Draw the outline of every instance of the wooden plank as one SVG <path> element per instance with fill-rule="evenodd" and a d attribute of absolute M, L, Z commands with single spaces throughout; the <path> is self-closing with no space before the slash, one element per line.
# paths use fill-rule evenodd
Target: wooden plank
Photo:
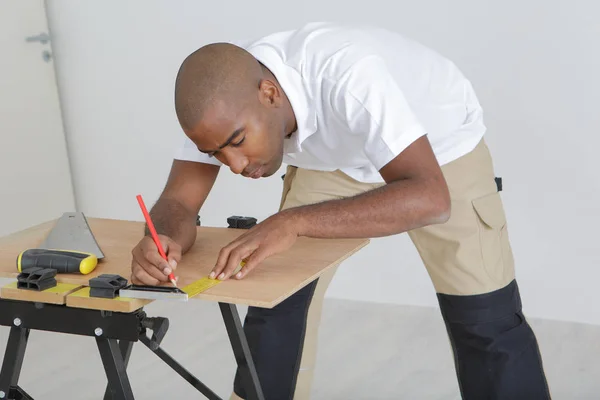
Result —
<path fill-rule="evenodd" d="M 349 249 L 349 244 L 342 240 L 316 240 L 308 245 L 301 244 L 284 253 L 272 257 L 256 268 L 245 278 L 241 280 L 231 279 L 223 282 L 191 298 L 193 299 L 206 300 L 254 306 L 264 308 L 272 308 L 306 285 L 316 279 L 326 271 L 342 262 L 361 248 L 368 244 L 367 240 L 360 242 L 353 248 Z M 219 248 L 210 253 L 215 256 L 208 256 L 199 262 L 197 268 L 205 275 L 209 274 L 218 256 Z M 190 273 L 192 268 L 178 268 L 179 282 L 180 286 L 194 282 L 187 278 L 198 276 Z M 194 259 L 200 260 L 200 257 Z"/>
<path fill-rule="evenodd" d="M 369 243 L 369 239 L 319 239 L 300 237 L 289 251 L 268 258 L 243 280 L 231 280 L 224 282 L 193 298 L 271 308 L 319 276 L 328 269 L 338 264 Z M 144 230 L 144 222 L 88 218 L 88 222 L 93 233 L 105 256 L 96 269 L 89 275 L 71 274 L 59 274 L 56 278 L 58 282 L 87 285 L 90 279 L 101 274 L 117 274 L 129 280 L 131 275 L 131 251 L 141 238 Z M 214 265 L 221 249 L 246 231 L 226 228 L 199 227 L 196 241 L 189 252 L 185 254 L 176 272 L 179 286 L 183 287 L 207 276 Z M 42 224 L 36 228 L 3 238 L 0 242 L 0 276 L 16 276 L 15 258 L 23 249 L 38 246 L 53 224 Z"/>
<path fill-rule="evenodd" d="M 15 281 L 1 288 L 0 289 L 0 298 L 24 301 L 63 305 L 67 296 L 81 287 L 80 285 L 59 283 L 54 287 L 41 291 L 36 291 L 17 288 L 17 282 Z"/>
<path fill-rule="evenodd" d="M 90 309 L 128 313 L 135 311 L 150 303 L 151 300 L 132 299 L 117 297 L 113 299 L 90 297 L 90 287 L 82 287 L 82 288 L 73 293 L 69 294 L 66 298 L 66 305 L 70 307 Z"/>
<path fill-rule="evenodd" d="M 13 282 L 16 282 L 16 279 L 12 278 L 4 278 L 0 277 L 0 288 L 5 286 Z"/>

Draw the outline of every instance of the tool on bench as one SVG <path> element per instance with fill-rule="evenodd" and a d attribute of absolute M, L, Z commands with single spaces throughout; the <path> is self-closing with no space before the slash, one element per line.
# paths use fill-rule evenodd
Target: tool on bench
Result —
<path fill-rule="evenodd" d="M 228 226 L 229 224 L 228 228 L 247 229 L 248 229 L 256 225 L 257 219 L 252 217 L 236 216 L 232 216 L 228 218 L 227 217 Z"/>
<path fill-rule="evenodd" d="M 127 280 L 119 275 L 115 274 L 103 274 L 97 277 L 96 277 L 89 280 L 90 293 L 90 297 L 96 297 L 112 299 L 119 295 L 119 290 L 127 285 Z"/>
<path fill-rule="evenodd" d="M 58 273 L 75 273 L 88 274 L 96 268 L 99 259 L 105 257 L 94 237 L 83 213 L 79 212 L 70 212 L 63 214 L 46 238 L 37 248 L 27 249 L 19 254 L 16 262 L 18 271 L 23 272 L 29 268 L 53 269 Z"/>
<path fill-rule="evenodd" d="M 19 274 L 17 278 L 17 288 L 30 290 L 41 291 L 51 288 L 57 285 L 57 282 L 55 278 L 57 270 L 46 268 L 31 267 Z"/>
<path fill-rule="evenodd" d="M 186 286 L 182 290 L 176 287 L 160 286 L 132 285 L 127 286 L 119 290 L 119 296 L 123 298 L 150 299 L 153 300 L 169 300 L 186 301 L 191 297 L 203 292 L 210 288 L 215 286 L 222 281 L 206 277 L 198 280 Z M 256 224 L 256 219 L 251 217 L 233 216 L 227 219 L 230 228 L 248 229 Z M 235 271 L 231 275 L 235 275 L 245 264 L 247 260 L 243 260 Z M 149 228 L 152 233 L 152 228 Z M 160 250 L 160 243 L 158 245 Z"/>

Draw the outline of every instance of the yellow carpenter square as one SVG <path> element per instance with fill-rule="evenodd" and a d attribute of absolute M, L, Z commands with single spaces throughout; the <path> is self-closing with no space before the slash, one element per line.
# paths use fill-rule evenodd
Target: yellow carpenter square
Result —
<path fill-rule="evenodd" d="M 196 296 L 196 295 L 205 291 L 212 287 L 213 287 L 220 283 L 221 281 L 217 279 L 213 279 L 206 277 L 208 278 L 203 278 L 192 283 L 181 289 L 187 293 L 189 298 Z M 232 276 L 238 273 L 241 269 L 246 264 L 246 260 L 242 260 L 240 264 L 232 274 Z"/>
<path fill-rule="evenodd" d="M 207 278 L 203 278 L 182 288 L 183 291 L 187 293 L 189 298 L 190 298 L 198 294 L 203 292 L 208 289 L 215 286 L 221 282 L 220 280 Z"/>
<path fill-rule="evenodd" d="M 59 283 L 55 286 L 42 291 L 37 291 L 17 288 L 17 282 L 13 282 L 0 289 L 0 297 L 6 299 L 37 302 L 51 304 L 65 304 L 66 298 L 69 294 L 81 287 L 81 285 L 61 283 Z"/>

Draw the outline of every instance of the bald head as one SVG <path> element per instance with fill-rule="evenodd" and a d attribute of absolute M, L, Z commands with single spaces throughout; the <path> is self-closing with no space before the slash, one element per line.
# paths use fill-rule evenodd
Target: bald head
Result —
<path fill-rule="evenodd" d="M 245 50 L 232 44 L 224 43 L 216 43 L 201 47 L 186 58 L 179 69 L 175 85 L 175 108 L 180 123 L 184 129 L 191 129 L 199 123 L 208 109 L 220 104 L 225 111 L 235 113 L 251 102 L 257 100 L 258 89 L 262 78 L 262 68 L 256 59 Z"/>

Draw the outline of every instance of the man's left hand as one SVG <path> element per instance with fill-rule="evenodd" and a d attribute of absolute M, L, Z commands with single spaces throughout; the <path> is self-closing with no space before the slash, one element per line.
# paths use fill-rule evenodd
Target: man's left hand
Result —
<path fill-rule="evenodd" d="M 214 279 L 227 280 L 244 259 L 246 264 L 234 277 L 238 279 L 244 278 L 247 274 L 268 257 L 287 250 L 294 244 L 298 236 L 298 221 L 291 212 L 280 212 L 259 223 L 222 249 L 219 254 L 216 265 L 209 276 Z"/>

